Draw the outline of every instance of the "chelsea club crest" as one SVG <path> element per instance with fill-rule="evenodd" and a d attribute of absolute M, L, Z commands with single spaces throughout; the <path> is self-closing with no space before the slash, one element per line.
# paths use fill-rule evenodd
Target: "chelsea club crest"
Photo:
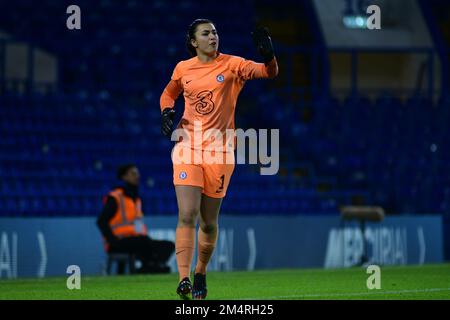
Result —
<path fill-rule="evenodd" d="M 223 74 L 219 74 L 218 76 L 217 74 L 216 80 L 220 83 L 222 83 L 224 80 L 224 75 Z"/>

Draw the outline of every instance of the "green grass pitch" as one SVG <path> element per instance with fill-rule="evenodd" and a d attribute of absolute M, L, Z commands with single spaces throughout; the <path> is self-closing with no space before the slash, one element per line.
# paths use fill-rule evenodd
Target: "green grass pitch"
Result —
<path fill-rule="evenodd" d="M 338 300 L 342 299 L 373 300 L 387 299 L 391 300 L 406 299 L 450 299 L 450 264 L 441 264 L 437 265 L 381 267 L 381 289 L 368 290 L 366 283 L 369 276 L 365 268 L 359 267 L 327 270 L 323 269 L 289 269 L 247 272 L 210 272 L 207 277 L 208 287 L 208 299 L 250 300 L 269 299 L 275 300 L 328 299 Z M 103 276 L 90 277 L 81 275 L 81 290 L 69 290 L 66 285 L 67 277 L 50 277 L 39 279 L 0 280 L 0 299 L 43 299 L 58 300 L 75 299 L 79 300 L 92 299 L 107 299 L 160 300 L 179 299 L 175 292 L 178 280 L 177 274 L 172 274 L 163 275 Z"/>

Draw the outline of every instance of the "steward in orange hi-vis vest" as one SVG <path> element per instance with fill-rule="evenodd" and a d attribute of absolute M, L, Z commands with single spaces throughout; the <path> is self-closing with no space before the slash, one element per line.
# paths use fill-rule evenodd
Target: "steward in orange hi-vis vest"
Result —
<path fill-rule="evenodd" d="M 174 242 L 166 240 L 154 240 L 148 234 L 148 230 L 143 220 L 143 215 L 142 203 L 139 193 L 139 172 L 136 166 L 132 164 L 128 164 L 120 167 L 118 171 L 117 177 L 124 182 L 122 186 L 113 188 L 103 200 L 103 208 L 101 213 L 97 220 L 97 224 L 102 234 L 104 241 L 105 249 L 108 254 L 117 253 L 124 253 L 134 255 L 135 259 L 142 262 L 142 267 L 136 272 L 141 273 L 154 273 L 169 272 L 170 268 L 166 265 L 168 260 L 174 251 Z M 124 274 L 124 268 L 119 267 L 119 273 Z"/>
<path fill-rule="evenodd" d="M 147 228 L 143 222 L 142 203 L 140 198 L 138 196 L 135 200 L 125 194 L 122 188 L 117 188 L 108 194 L 113 197 L 119 205 L 113 218 L 108 222 L 114 235 L 119 238 L 132 236 L 147 235 Z"/>

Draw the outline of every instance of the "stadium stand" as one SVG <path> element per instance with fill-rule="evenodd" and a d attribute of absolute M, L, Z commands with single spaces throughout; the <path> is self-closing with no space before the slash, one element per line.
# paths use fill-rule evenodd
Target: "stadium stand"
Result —
<path fill-rule="evenodd" d="M 0 216 L 93 216 L 99 213 L 103 194 L 115 180 L 110 174 L 118 164 L 131 161 L 136 162 L 145 180 L 142 192 L 147 213 L 171 216 L 177 212 L 175 196 L 173 191 L 169 141 L 160 135 L 159 95 L 176 62 L 187 55 L 184 49 L 184 31 L 194 17 L 206 15 L 217 23 L 221 38 L 221 51 L 257 59 L 249 33 L 256 21 L 273 25 L 274 40 L 280 55 L 280 79 L 273 84 L 254 82 L 247 85 L 238 103 L 237 126 L 244 128 L 280 128 L 281 154 L 280 173 L 275 176 L 259 176 L 257 165 L 237 166 L 223 209 L 224 214 L 338 214 L 340 205 L 380 205 L 389 213 L 448 213 L 450 204 L 450 152 L 447 147 L 450 137 L 446 125 L 450 121 L 448 87 L 437 102 L 424 95 L 412 95 L 403 100 L 391 92 L 378 91 L 374 99 L 359 91 L 349 95 L 343 100 L 320 92 L 317 84 L 323 72 L 312 68 L 312 55 L 293 66 L 289 65 L 289 44 L 299 36 L 307 47 L 324 47 L 317 24 L 309 14 L 311 7 L 308 1 L 287 1 L 303 8 L 280 18 L 284 23 L 268 20 L 263 0 L 254 11 L 254 1 L 245 0 L 223 6 L 211 16 L 206 8 L 197 1 L 184 0 L 172 7 L 165 1 L 128 1 L 125 6 L 112 1 L 78 1 L 84 16 L 82 30 L 70 32 L 57 24 L 65 25 L 67 3 L 45 0 L 36 8 L 32 1 L 19 0 L 0 4 L 0 28 L 20 40 L 47 50 L 57 56 L 60 68 L 58 86 L 44 86 L 46 90 L 22 92 L 2 80 L 0 100 Z M 421 4 L 433 9 L 427 19 L 437 21 L 437 30 L 446 31 L 434 34 L 443 44 L 448 59 L 448 11 L 447 1 L 429 1 Z M 314 90 L 309 95 L 286 94 L 286 87 L 297 93 L 306 87 Z M 291 27 L 298 31 L 288 35 L 282 31 Z M 51 14 L 58 16 L 60 20 L 45 18 Z"/>

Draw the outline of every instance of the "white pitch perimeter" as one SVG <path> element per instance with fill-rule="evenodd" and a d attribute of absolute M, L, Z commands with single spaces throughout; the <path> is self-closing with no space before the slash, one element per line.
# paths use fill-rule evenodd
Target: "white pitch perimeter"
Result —
<path fill-rule="evenodd" d="M 332 297 L 355 296 L 380 295 L 387 295 L 415 293 L 420 293 L 450 291 L 450 288 L 432 288 L 428 289 L 403 290 L 392 291 L 392 290 L 387 291 L 377 290 L 369 292 L 345 293 L 316 294 L 293 295 L 275 296 L 268 297 L 242 298 L 242 300 L 269 300 L 276 299 L 299 298 L 313 298 Z M 449 297 L 450 300 L 450 294 Z"/>

